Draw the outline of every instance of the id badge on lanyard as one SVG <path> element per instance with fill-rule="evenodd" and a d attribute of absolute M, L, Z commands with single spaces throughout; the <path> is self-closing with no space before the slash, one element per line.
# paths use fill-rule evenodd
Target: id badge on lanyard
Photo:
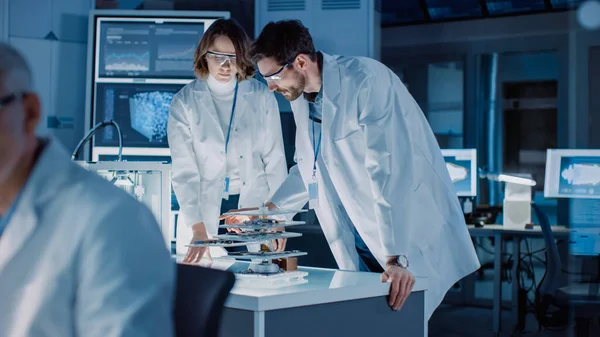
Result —
<path fill-rule="evenodd" d="M 322 131 L 321 129 L 320 132 L 318 144 L 315 144 L 315 123 L 313 118 L 312 120 L 313 139 L 314 159 L 312 182 L 308 185 L 309 201 L 309 208 L 314 209 L 318 208 L 319 204 L 318 189 L 318 183 L 316 174 L 317 170 L 317 161 L 321 143 Z"/>
<path fill-rule="evenodd" d="M 238 90 L 238 83 L 236 82 L 232 107 L 230 119 L 227 136 L 225 144 L 225 153 L 227 156 L 228 150 L 228 144 L 230 139 L 231 131 L 232 124 L 235 110 Z M 230 184 L 230 179 L 227 175 L 224 179 L 223 186 L 223 199 L 228 200 L 229 200 Z"/>
<path fill-rule="evenodd" d="M 229 177 L 225 177 L 224 182 L 223 195 L 223 199 L 228 200 L 229 200 L 229 191 L 230 179 Z"/>
<path fill-rule="evenodd" d="M 315 172 L 313 172 L 313 182 L 308 185 L 309 199 L 309 207 L 310 209 L 314 209 L 318 208 L 319 201 L 318 194 L 318 182 L 317 182 Z"/>

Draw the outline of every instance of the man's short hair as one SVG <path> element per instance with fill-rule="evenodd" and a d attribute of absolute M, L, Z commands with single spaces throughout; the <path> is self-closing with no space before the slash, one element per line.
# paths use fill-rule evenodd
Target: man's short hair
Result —
<path fill-rule="evenodd" d="M 270 22 L 265 26 L 259 36 L 253 44 L 251 54 L 254 62 L 258 62 L 264 58 L 273 58 L 279 65 L 283 65 L 287 63 L 291 64 L 299 54 L 304 54 L 309 56 L 312 61 L 316 61 L 316 53 L 312 38 L 307 28 L 298 20 L 281 20 L 283 21 Z"/>
<path fill-rule="evenodd" d="M 31 90 L 32 78 L 30 67 L 24 57 L 13 47 L 5 43 L 0 43 L 0 82 L 9 90 L 27 91 Z"/>
<path fill-rule="evenodd" d="M 255 72 L 254 65 L 250 57 L 250 41 L 246 33 L 239 23 L 233 19 L 219 19 L 212 23 L 202 37 L 200 42 L 195 52 L 194 61 L 194 72 L 198 78 L 204 78 L 208 76 L 209 72 L 206 57 L 208 50 L 214 42 L 217 37 L 222 36 L 228 37 L 234 45 L 236 56 L 237 77 L 239 82 L 253 77 Z"/>

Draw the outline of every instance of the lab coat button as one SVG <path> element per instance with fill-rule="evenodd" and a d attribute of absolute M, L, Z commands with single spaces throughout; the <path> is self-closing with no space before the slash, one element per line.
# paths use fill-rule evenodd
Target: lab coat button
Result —
<path fill-rule="evenodd" d="M 241 154 L 240 159 L 243 159 L 243 155 L 242 156 Z"/>
<path fill-rule="evenodd" d="M 245 186 L 246 184 L 246 182 L 241 183 Z"/>

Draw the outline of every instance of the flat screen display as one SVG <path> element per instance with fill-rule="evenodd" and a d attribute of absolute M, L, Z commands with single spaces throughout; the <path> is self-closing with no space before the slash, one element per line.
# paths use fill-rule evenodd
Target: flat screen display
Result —
<path fill-rule="evenodd" d="M 438 21 L 452 19 L 473 18 L 482 17 L 483 11 L 479 1 L 477 0 L 463 0 L 459 1 L 447 0 L 425 0 L 428 10 L 430 16 L 432 21 Z"/>
<path fill-rule="evenodd" d="M 473 197 L 477 196 L 477 182 L 478 178 L 477 165 L 477 153 L 475 149 L 444 149 L 442 152 L 451 179 L 454 185 L 457 195 L 461 197 Z"/>
<path fill-rule="evenodd" d="M 546 9 L 545 2 L 544 0 L 487 0 L 485 1 L 488 11 L 491 16 L 506 15 L 510 14 L 527 13 L 542 11 Z"/>

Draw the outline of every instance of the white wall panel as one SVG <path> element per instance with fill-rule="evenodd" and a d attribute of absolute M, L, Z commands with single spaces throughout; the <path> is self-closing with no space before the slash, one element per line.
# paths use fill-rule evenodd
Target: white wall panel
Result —
<path fill-rule="evenodd" d="M 52 11 L 53 0 L 11 0 L 9 3 L 9 36 L 25 37 L 32 38 L 43 38 L 51 31 L 52 23 L 57 18 L 53 18 Z"/>
<path fill-rule="evenodd" d="M 69 150 L 73 150 L 83 135 L 85 115 L 84 109 L 85 99 L 86 61 L 87 45 L 82 43 L 74 43 L 70 42 L 54 41 L 52 44 L 51 70 L 52 68 L 51 85 L 51 104 L 48 108 L 48 114 L 58 117 L 66 117 L 74 119 L 72 128 L 64 129 L 55 129 L 51 130 L 53 135 L 57 137 Z"/>

